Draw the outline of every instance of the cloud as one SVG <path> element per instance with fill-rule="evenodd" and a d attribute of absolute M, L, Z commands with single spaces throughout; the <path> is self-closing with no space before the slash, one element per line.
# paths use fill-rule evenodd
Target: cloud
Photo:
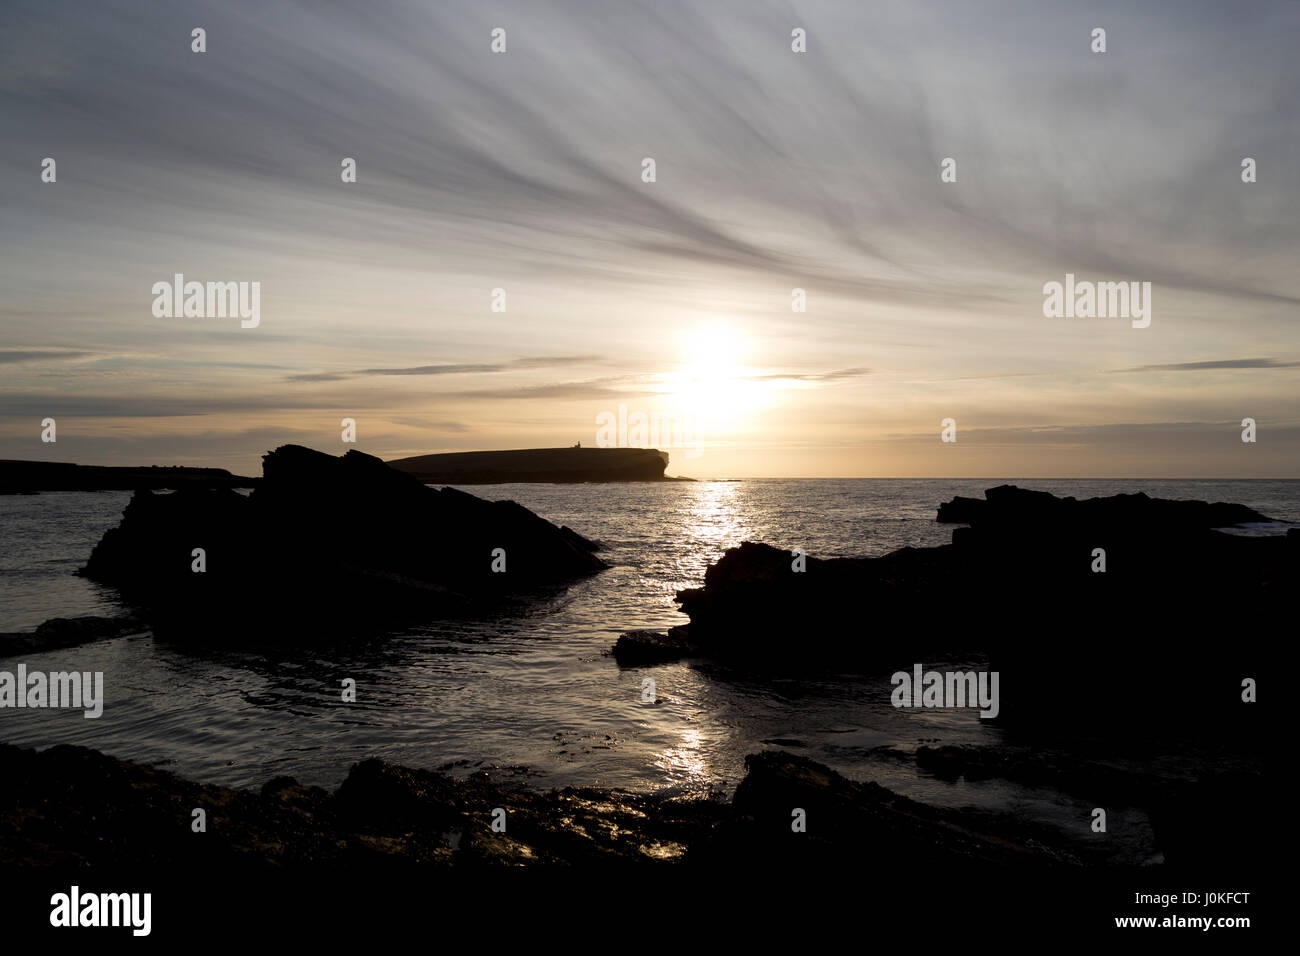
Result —
<path fill-rule="evenodd" d="M 25 362 L 70 360 L 91 357 L 97 353 L 82 351 L 32 349 L 34 350 L 6 350 L 0 351 L 0 364 L 8 364 Z"/>
<path fill-rule="evenodd" d="M 752 381 L 778 381 L 831 382 L 855 379 L 871 374 L 873 370 L 868 368 L 850 368 L 821 373 L 772 373 L 746 377 Z"/>
<path fill-rule="evenodd" d="M 1126 372 L 1167 371 L 1191 371 L 1225 369 L 1279 369 L 1300 367 L 1300 362 L 1284 362 L 1267 358 L 1248 358 L 1244 359 L 1219 360 L 1164 364 L 1145 365 L 1119 370 Z"/>
<path fill-rule="evenodd" d="M 517 369 L 534 369 L 594 363 L 600 360 L 598 356 L 559 356 L 548 357 L 523 358 L 503 363 L 479 364 L 450 364 L 410 367 L 362 369 L 350 372 L 306 373 L 288 376 L 285 381 L 306 382 L 329 382 L 367 376 L 429 376 L 502 372 Z"/>
<path fill-rule="evenodd" d="M 472 389 L 463 391 L 439 393 L 438 399 L 476 399 L 499 400 L 537 399 L 572 400 L 640 397 L 660 394 L 654 388 L 626 388 L 621 386 L 645 381 L 645 376 L 618 376 L 609 378 L 487 389 Z"/>
<path fill-rule="evenodd" d="M 1300 3 L 825 3 L 820 0 L 494 0 L 493 20 L 509 27 L 509 53 L 492 55 L 476 0 L 384 5 L 198 0 L 154 17 L 124 18 L 112 5 L 0 3 L 0 415 L 190 419 L 156 431 L 159 456 L 169 453 L 165 429 L 227 433 L 219 416 L 306 423 L 322 408 L 417 417 L 432 402 L 482 436 L 506 417 L 497 401 L 526 398 L 537 422 L 564 418 L 562 402 L 660 394 L 682 329 L 723 317 L 743 330 L 756 381 L 788 382 L 787 425 L 762 436 L 765 449 L 789 450 L 832 421 L 840 434 L 907 427 L 911 410 L 996 408 L 1014 422 L 1215 416 L 1221 409 L 1295 408 L 1287 377 L 1149 374 L 1296 367 L 1285 358 L 1204 361 L 1205 356 L 1295 353 L 1300 244 Z M 1155 322 L 1145 334 L 1040 318 L 1043 283 L 1071 272 L 1086 279 L 1152 281 Z M 182 271 L 188 276 L 262 282 L 262 326 L 150 316 L 151 283 Z M 871 406 L 829 388 L 872 374 Z M 1105 23 L 1112 49 L 1090 54 L 1089 30 Z M 59 183 L 41 184 L 35 163 L 58 157 Z M 488 290 L 505 287 L 509 314 L 488 314 Z M 189 52 L 189 29 L 208 26 L 209 52 Z M 792 25 L 808 28 L 809 52 L 790 51 Z M 1240 182 L 1241 157 L 1258 160 L 1259 182 Z M 808 291 L 808 311 L 792 318 L 792 287 Z M 357 183 L 338 176 L 342 156 L 359 162 Z M 957 182 L 939 181 L 939 162 L 953 156 Z M 645 156 L 657 160 L 657 182 L 639 178 Z"/>

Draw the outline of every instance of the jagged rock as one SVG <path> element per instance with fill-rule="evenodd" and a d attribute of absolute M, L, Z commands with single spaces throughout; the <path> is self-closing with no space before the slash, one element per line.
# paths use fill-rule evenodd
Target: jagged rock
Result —
<path fill-rule="evenodd" d="M 956 574 L 952 548 L 903 549 L 880 559 L 820 559 L 808 556 L 804 572 L 793 571 L 791 553 L 765 544 L 746 542 L 730 550 L 706 570 L 703 588 L 680 590 L 676 599 L 691 620 L 683 635 L 707 655 L 739 658 L 756 663 L 774 663 L 784 668 L 817 667 L 829 660 L 841 661 L 878 659 L 883 649 L 881 635 L 892 627 L 913 628 L 917 609 L 933 599 L 933 585 Z M 926 649 L 928 638 L 914 645 L 918 651 Z"/>
<path fill-rule="evenodd" d="M 1115 524 L 1131 523 L 1147 525 L 1152 528 L 1173 527 L 1181 529 L 1230 527 L 1246 523 L 1269 522 L 1274 520 L 1240 504 L 1191 500 L 1154 499 L 1142 492 L 1081 500 L 1070 497 L 1059 498 L 1047 492 L 1002 485 L 985 491 L 985 500 L 957 496 L 939 506 L 936 520 L 944 523 L 991 524 L 1021 524 L 1046 521 L 1054 525 L 1102 523 Z"/>
<path fill-rule="evenodd" d="M 945 523 L 971 523 L 982 511 L 986 504 L 984 500 L 955 496 L 951 501 L 940 504 L 936 520 Z"/>
<path fill-rule="evenodd" d="M 620 666 L 629 667 L 665 663 L 689 657 L 697 653 L 697 648 L 689 639 L 686 628 L 676 627 L 665 633 L 643 630 L 627 632 L 620 636 L 610 652 Z"/>
<path fill-rule="evenodd" d="M 1272 657 L 1271 642 L 1291 628 L 1293 596 L 1300 588 L 1300 549 L 1295 535 L 1237 536 L 1214 529 L 1225 522 L 1271 520 L 1243 506 L 1167 501 L 1131 494 L 1081 501 L 1005 486 L 989 490 L 979 508 L 960 502 L 955 509 L 971 526 L 954 529 L 952 545 L 898 551 L 876 558 L 807 559 L 806 571 L 794 571 L 789 551 L 747 541 L 707 568 L 703 588 L 681 590 L 676 598 L 690 619 L 686 636 L 702 653 L 758 666 L 827 668 L 853 664 L 903 669 L 935 659 L 984 658 L 1001 674 L 1001 723 L 1039 731 L 1065 723 L 1081 726 L 1127 722 L 1131 734 L 1164 733 L 1171 722 L 1184 732 L 1249 733 L 1257 722 L 1255 711 L 1241 701 L 1241 681 L 1257 674 Z"/>
<path fill-rule="evenodd" d="M 434 489 L 370 456 L 352 450 L 340 458 L 290 444 L 263 456 L 264 477 L 249 497 L 230 490 L 180 490 L 167 496 L 137 491 L 125 510 L 121 524 L 105 533 L 82 573 L 94 580 L 117 587 L 129 601 L 146 608 L 159 628 L 184 634 L 217 629 L 232 633 L 370 627 L 384 622 L 490 611 L 505 601 L 561 586 L 607 567 L 594 553 L 596 546 L 568 528 L 559 528 L 511 501 L 490 502 L 453 488 Z M 205 572 L 193 571 L 193 550 L 204 550 Z M 504 573 L 493 572 L 495 548 L 504 550 Z"/>

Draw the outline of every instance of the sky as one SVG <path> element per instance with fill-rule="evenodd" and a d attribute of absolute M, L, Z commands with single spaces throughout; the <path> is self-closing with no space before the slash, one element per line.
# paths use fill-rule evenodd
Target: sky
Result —
<path fill-rule="evenodd" d="M 0 13 L 0 457 L 102 464 L 192 464 L 260 475 L 260 455 L 285 442 L 391 458 L 442 451 L 649 442 L 670 452 L 669 473 L 699 477 L 1300 477 L 1300 3 L 844 2 L 553 0 L 83 3 L 6 1 Z M 1047 317 L 1044 286 L 1075 281 L 1151 283 L 1149 326 L 1121 317 Z M 155 282 L 258 282 L 258 325 L 220 316 L 155 316 Z M 356 444 L 343 442 L 342 419 L 355 420 Z M 1242 159 L 1255 159 L 1256 182 L 1243 182 Z M 56 420 L 56 442 L 41 441 L 45 418 Z M 206 30 L 206 52 L 192 51 L 194 28 Z M 1244 418 L 1256 421 L 1256 442 L 1242 442 Z M 343 182 L 343 159 L 356 160 L 356 182 Z M 44 159 L 55 159 L 55 182 L 42 181 Z"/>

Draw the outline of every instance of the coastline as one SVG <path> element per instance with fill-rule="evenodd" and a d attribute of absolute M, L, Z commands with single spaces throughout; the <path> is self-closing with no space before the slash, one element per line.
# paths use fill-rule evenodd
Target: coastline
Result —
<path fill-rule="evenodd" d="M 595 787 L 544 791 L 492 781 L 485 773 L 462 778 L 370 759 L 354 764 L 344 782 L 332 792 L 279 776 L 255 791 L 201 784 L 160 769 L 119 760 L 87 748 L 63 745 L 36 752 L 0 743 L 0 775 L 8 782 L 0 801 L 0 861 L 18 867 L 179 865 L 276 866 L 307 864 L 389 867 L 418 863 L 439 866 L 510 867 L 522 865 L 691 864 L 722 866 L 746 854 L 790 853 L 827 861 L 852 859 L 871 849 L 944 861 L 1050 867 L 1082 864 L 1075 851 L 1050 845 L 1046 831 L 1003 817 L 931 809 L 873 784 L 857 784 L 808 759 L 776 750 L 750 756 L 748 773 L 731 801 L 666 799 Z M 791 806 L 806 809 L 810 823 L 806 834 L 790 830 Z M 130 825 L 131 840 L 105 833 L 105 815 Z M 204 809 L 206 831 L 194 831 L 195 809 Z"/>
<path fill-rule="evenodd" d="M 443 861 L 445 833 L 480 825 L 483 814 L 514 799 L 541 816 L 528 840 L 485 846 L 475 865 L 636 860 L 694 862 L 790 852 L 838 860 L 877 851 L 882 839 L 896 839 L 902 856 L 930 852 L 949 860 L 994 862 L 1000 853 L 1028 852 L 1031 865 L 1116 865 L 1119 841 L 1098 840 L 1081 854 L 1079 842 L 1089 840 L 1086 814 L 1070 839 L 1044 825 L 1020 826 L 1006 807 L 965 808 L 922 803 L 875 783 L 854 783 L 822 762 L 774 749 L 750 755 L 748 771 L 729 803 L 602 787 L 539 791 L 497 783 L 477 772 L 467 779 L 368 760 L 335 790 L 326 790 L 279 778 L 247 791 L 208 785 L 74 747 L 54 746 L 31 758 L 9 753 L 10 821 L 35 821 L 45 800 L 86 791 L 92 779 L 116 780 L 114 803 L 146 815 L 162 833 L 157 851 L 188 862 L 189 844 L 168 845 L 169 813 L 186 800 L 201 798 L 234 814 L 224 852 L 240 858 L 311 862 L 381 860 L 378 865 L 471 860 L 472 854 Z M 1096 510 L 1115 511 L 1110 523 L 1135 529 L 1132 547 L 1153 536 L 1143 514 L 1154 506 L 1172 537 L 1148 556 L 1159 559 L 1172 547 L 1193 566 L 1212 556 L 1209 572 L 1250 555 L 1240 587 L 1283 582 L 1296 535 L 1268 540 L 1234 539 L 1206 526 L 1224 520 L 1221 508 L 1167 508 L 1139 495 L 1076 505 L 1043 493 L 1002 489 L 952 531 L 961 544 L 902 549 L 879 558 L 809 559 L 806 573 L 793 573 L 789 551 L 752 543 L 728 550 L 682 593 L 698 651 L 749 669 L 742 694 L 764 688 L 762 670 L 770 655 L 788 674 L 791 633 L 808 665 L 833 666 L 845 650 L 849 659 L 913 654 L 918 648 L 906 626 L 911 602 L 890 597 L 952 592 L 954 579 L 982 582 L 994 596 L 1002 593 L 996 579 L 970 576 L 1012 554 L 1041 552 L 1025 544 L 1048 540 L 1053 561 L 1065 541 L 1069 560 L 1090 541 L 1063 534 L 1040 512 L 1061 510 L 1074 528 L 1073 511 L 1083 509 L 1088 536 L 1098 527 Z M 1069 744 L 1046 760 L 1040 749 L 1058 728 L 1059 687 L 1034 702 L 1023 683 L 1007 712 L 1018 739 L 983 748 L 931 741 L 910 752 L 875 753 L 939 781 L 1009 781 L 1079 801 L 1132 808 L 1156 830 L 1159 860 L 1226 860 L 1232 845 L 1261 846 L 1248 807 L 1261 782 L 1253 730 L 1230 753 L 1242 757 L 1232 776 L 1219 773 L 1208 750 L 1187 779 L 1117 770 L 1108 764 L 1105 743 L 1134 735 L 1130 712 L 1109 701 L 1103 715 L 1089 710 L 1085 729 L 1100 735 L 1097 747 Z M 26 654 L 149 630 L 139 618 L 50 619 L 9 653 Z M 1087 574 L 1071 576 L 1040 568 L 1040 579 L 1054 581 L 1025 619 L 1030 626 L 1051 618 L 1061 593 L 1083 594 L 1103 578 Z M 1044 660 L 1065 664 L 1078 656 L 1068 643 L 1043 643 L 1034 631 L 1034 641 L 1018 646 L 998 665 L 1012 673 Z M 837 820 L 833 845 L 821 846 L 823 833 L 809 829 L 808 848 L 787 844 L 792 807 L 828 812 Z M 1185 810 L 1207 794 L 1229 810 L 1210 835 L 1200 831 Z M 602 700 L 633 693 L 643 671 L 602 675 Z M 549 821 L 576 818 L 588 817 L 587 843 L 567 844 Z M 663 822 L 659 849 L 613 839 L 620 832 L 650 832 L 650 818 Z M 401 833 L 386 831 L 389 808 L 407 803 L 418 809 Z M 73 858 L 81 841 L 74 829 L 44 842 L 62 857 Z M 285 813 L 285 833 L 302 847 L 269 849 L 264 839 Z M 1094 610 L 1122 606 L 1127 596 L 1104 591 L 1093 598 Z M 762 743 L 802 748 L 797 736 L 783 728 Z M 867 635 L 859 629 L 866 592 L 877 624 Z M 1145 565 L 1127 576 L 1147 588 L 1152 581 Z M 450 821 L 437 834 L 417 821 L 424 817 Z M 1177 679 L 1168 688 L 1180 700 L 1192 684 Z M 1217 722 L 1227 705 L 1206 705 L 1206 717 Z M 1234 703 L 1244 718 L 1263 721 L 1263 713 Z M 1226 516 L 1248 520 L 1265 516 L 1233 509 Z M 1110 573 L 1122 584 L 1127 573 L 1118 565 Z M 382 799 L 365 789 L 382 781 Z M 407 833 L 422 834 L 415 844 L 402 843 Z M 1198 733 L 1192 721 L 1176 737 Z M 718 674 L 701 677 L 716 691 Z M 5 851 L 25 860 L 21 845 Z M 1147 662 L 1165 668 L 1163 654 Z M 93 808 L 77 804 L 69 817 Z M 109 855 L 108 864 L 134 861 Z M 1150 566 L 1177 570 L 1166 560 Z"/>

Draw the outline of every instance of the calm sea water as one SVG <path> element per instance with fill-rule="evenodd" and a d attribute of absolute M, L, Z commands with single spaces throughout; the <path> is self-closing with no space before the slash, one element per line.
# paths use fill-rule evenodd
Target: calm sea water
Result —
<path fill-rule="evenodd" d="M 282 773 L 328 787 L 337 786 L 353 762 L 372 755 L 413 766 L 522 776 L 538 786 L 592 785 L 699 794 L 736 785 L 747 753 L 779 745 L 934 805 L 1009 808 L 1050 825 L 1076 821 L 1085 809 L 1068 796 L 999 782 L 947 784 L 880 750 L 913 751 L 920 743 L 998 744 L 999 730 L 972 711 L 896 711 L 889 704 L 888 673 L 844 674 L 818 679 L 757 680 L 716 665 L 677 664 L 622 672 L 605 653 L 622 631 L 685 623 L 672 598 L 679 589 L 700 585 L 706 565 L 745 539 L 805 549 L 813 556 L 879 555 L 900 547 L 946 544 L 952 528 L 933 521 L 937 505 L 957 494 L 976 496 L 1002 480 L 784 480 L 610 485 L 497 485 L 466 489 L 489 499 L 509 498 L 603 543 L 612 568 L 531 611 L 486 623 L 439 624 L 338 646 L 297 634 L 298 646 L 267 651 L 190 649 L 155 643 L 148 633 L 22 659 L 30 668 L 104 671 L 107 701 L 103 718 L 89 721 L 78 711 L 0 710 L 0 740 L 32 747 L 74 742 L 211 783 L 253 788 Z M 74 576 L 103 532 L 117 523 L 129 494 L 107 492 L 0 496 L 0 631 L 30 630 L 48 617 L 122 613 L 113 592 Z M 1300 481 L 1021 480 L 1014 484 L 1084 497 L 1142 490 L 1154 496 L 1241 502 L 1278 519 L 1300 523 Z M 657 681 L 658 704 L 640 703 L 641 680 L 650 675 Z M 342 704 L 339 684 L 349 676 L 358 682 L 358 702 Z M 791 635 L 792 654 L 813 635 Z M 1145 840 L 1135 838 L 1130 854 L 1142 859 Z M 863 639 L 870 640 L 871 614 L 865 609 Z M 1130 820 L 1130 832 L 1144 833 L 1144 820 Z M 981 663 L 924 661 L 928 665 Z"/>

